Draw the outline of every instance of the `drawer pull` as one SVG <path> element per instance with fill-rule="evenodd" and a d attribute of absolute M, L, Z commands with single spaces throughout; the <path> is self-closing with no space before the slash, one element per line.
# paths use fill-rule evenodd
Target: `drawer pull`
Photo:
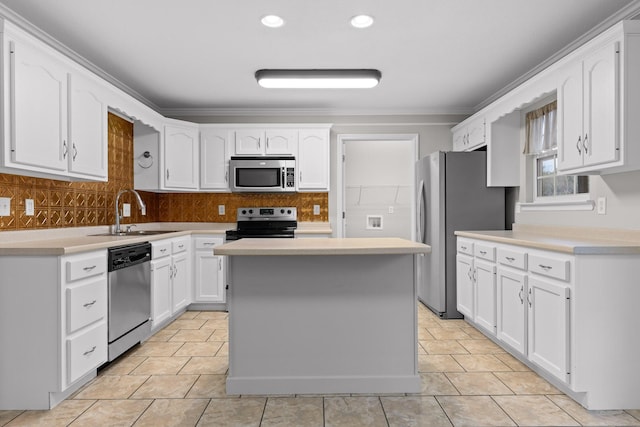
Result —
<path fill-rule="evenodd" d="M 539 263 L 539 267 L 546 271 L 550 271 L 553 267 L 551 266 L 540 264 Z"/>
<path fill-rule="evenodd" d="M 481 250 L 479 251 L 481 255 L 486 255 L 487 253 L 487 251 L 483 251 Z"/>
<path fill-rule="evenodd" d="M 98 301 L 94 299 L 92 302 L 87 303 L 83 304 L 83 308 L 84 307 L 88 309 L 92 307 L 92 306 Z"/>
<path fill-rule="evenodd" d="M 88 356 L 92 354 L 96 349 L 96 346 L 94 346 L 90 349 L 92 350 L 88 350 L 83 353 L 84 356 Z"/>
<path fill-rule="evenodd" d="M 164 253 L 168 250 L 165 248 L 161 249 L 160 248 L 160 252 Z"/>
<path fill-rule="evenodd" d="M 203 246 L 213 246 L 216 244 L 213 242 L 205 242 L 204 241 Z"/>
<path fill-rule="evenodd" d="M 83 270 L 87 272 L 91 271 L 97 267 L 98 266 L 94 265 L 92 266 L 88 266 L 83 268 Z"/>
<path fill-rule="evenodd" d="M 463 250 L 467 250 L 467 247 L 465 246 L 461 246 L 462 251 Z"/>
<path fill-rule="evenodd" d="M 513 257 L 505 257 L 506 260 L 510 262 L 514 262 L 515 260 L 515 258 Z"/>

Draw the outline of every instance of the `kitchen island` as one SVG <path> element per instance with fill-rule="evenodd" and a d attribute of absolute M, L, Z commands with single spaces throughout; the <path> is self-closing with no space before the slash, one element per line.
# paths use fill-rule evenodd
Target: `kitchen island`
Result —
<path fill-rule="evenodd" d="M 228 295 L 229 321 L 229 370 L 227 381 L 227 394 L 316 394 L 339 393 L 411 393 L 420 391 L 420 378 L 417 371 L 417 335 L 416 290 L 414 280 L 414 257 L 431 251 L 427 245 L 396 238 L 352 239 L 243 239 L 214 248 L 214 255 L 229 255 Z"/>

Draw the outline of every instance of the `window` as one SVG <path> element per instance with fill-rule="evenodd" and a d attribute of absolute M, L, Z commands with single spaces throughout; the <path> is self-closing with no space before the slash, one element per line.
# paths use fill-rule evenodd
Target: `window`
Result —
<path fill-rule="evenodd" d="M 526 114 L 526 137 L 524 154 L 530 155 L 534 164 L 534 201 L 549 201 L 567 199 L 579 194 L 588 193 L 588 177 L 582 176 L 558 175 L 557 170 L 557 135 L 556 124 L 557 102 L 552 102 Z"/>

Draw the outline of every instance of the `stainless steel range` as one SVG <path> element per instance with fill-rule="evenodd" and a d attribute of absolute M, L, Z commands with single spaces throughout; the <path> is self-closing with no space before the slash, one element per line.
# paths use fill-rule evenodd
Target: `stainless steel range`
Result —
<path fill-rule="evenodd" d="M 237 240 L 243 238 L 294 238 L 294 233 L 297 226 L 297 209 L 294 207 L 249 207 L 245 208 L 238 208 L 237 215 L 237 229 L 226 231 L 226 241 Z"/>

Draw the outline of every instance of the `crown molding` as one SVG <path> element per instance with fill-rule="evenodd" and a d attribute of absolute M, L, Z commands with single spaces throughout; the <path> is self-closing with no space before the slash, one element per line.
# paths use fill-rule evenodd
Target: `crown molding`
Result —
<path fill-rule="evenodd" d="M 481 110 L 519 86 L 528 80 L 554 63 L 583 45 L 595 37 L 622 20 L 627 20 L 640 18 L 640 0 L 635 0 L 618 11 L 557 52 L 529 71 L 507 85 L 487 98 L 479 104 L 475 106 L 474 113 Z"/>

